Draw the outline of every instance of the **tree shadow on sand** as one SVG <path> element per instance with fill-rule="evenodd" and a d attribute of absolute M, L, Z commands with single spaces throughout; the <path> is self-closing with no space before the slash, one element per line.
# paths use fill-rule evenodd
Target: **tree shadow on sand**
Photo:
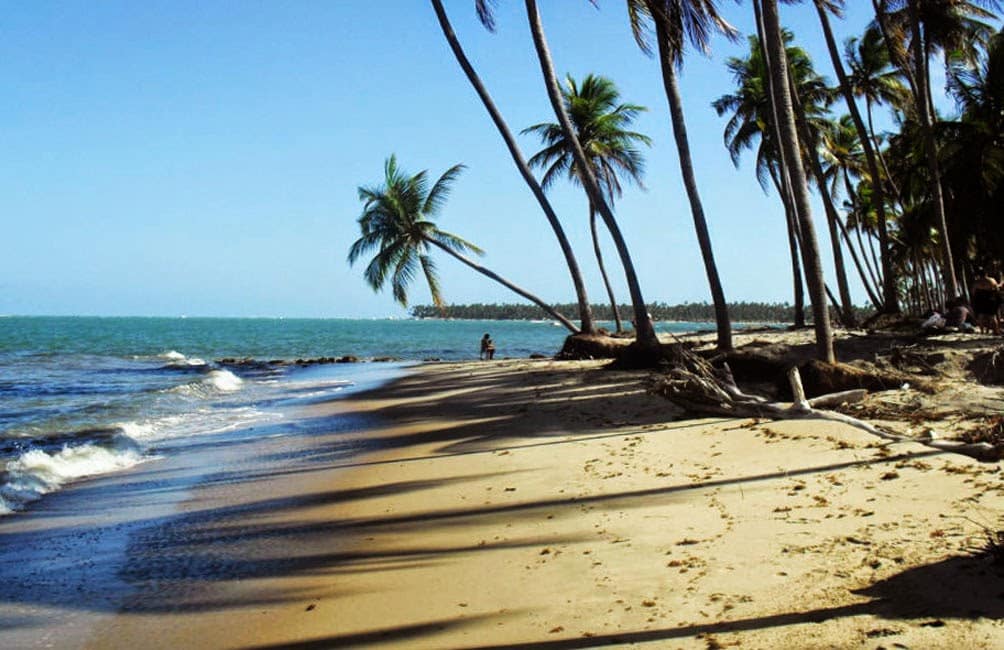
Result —
<path fill-rule="evenodd" d="M 929 565 L 914 567 L 853 592 L 870 600 L 841 606 L 783 613 L 697 625 L 611 634 L 592 634 L 587 631 L 577 638 L 541 639 L 518 643 L 453 646 L 465 650 L 568 650 L 603 646 L 660 642 L 806 624 L 816 624 L 836 619 L 863 616 L 873 616 L 882 620 L 907 622 L 920 627 L 945 627 L 945 619 L 1004 618 L 1004 595 L 1001 591 L 1004 568 L 990 564 L 985 557 L 955 556 Z M 280 647 L 298 650 L 344 647 L 360 647 L 397 641 L 410 641 L 472 623 L 466 616 L 454 619 L 376 629 L 360 633 L 329 636 L 290 644 L 253 646 L 247 650 L 273 650 Z M 877 620 L 875 629 L 864 631 L 867 636 L 884 636 L 898 633 L 883 628 Z"/>

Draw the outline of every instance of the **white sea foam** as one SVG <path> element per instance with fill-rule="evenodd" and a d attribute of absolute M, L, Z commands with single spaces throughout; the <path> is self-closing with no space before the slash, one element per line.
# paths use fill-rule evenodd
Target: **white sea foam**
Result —
<path fill-rule="evenodd" d="M 232 393 L 240 390 L 244 384 L 242 379 L 228 370 L 217 369 L 209 372 L 197 380 L 186 384 L 178 385 L 166 391 L 200 398 L 210 398 L 223 393 Z"/>
<path fill-rule="evenodd" d="M 82 478 L 122 470 L 142 462 L 144 458 L 136 442 L 127 436 L 121 435 L 115 438 L 111 447 L 87 443 L 79 446 L 65 446 L 59 452 L 49 453 L 40 449 L 31 449 L 6 464 L 4 482 L 0 489 L 0 514 L 22 509 L 26 504 L 60 488 L 67 483 Z"/>
<path fill-rule="evenodd" d="M 228 370 L 212 370 L 203 380 L 203 382 L 222 392 L 232 392 L 240 390 L 244 382 L 237 376 Z"/>
<path fill-rule="evenodd" d="M 158 427 L 154 423 L 148 422 L 142 423 L 129 421 L 120 423 L 114 425 L 118 428 L 127 436 L 131 439 L 138 441 L 148 439 L 152 437 Z M 165 420 L 169 418 L 161 418 Z"/>
<path fill-rule="evenodd" d="M 204 359 L 197 357 L 189 357 L 175 350 L 171 350 L 157 355 L 157 358 L 167 361 L 169 367 L 185 368 L 186 367 L 201 367 L 209 365 Z"/>

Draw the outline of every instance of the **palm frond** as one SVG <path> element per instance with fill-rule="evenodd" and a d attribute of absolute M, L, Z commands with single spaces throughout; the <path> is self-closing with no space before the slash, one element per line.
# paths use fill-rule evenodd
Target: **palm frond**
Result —
<path fill-rule="evenodd" d="M 427 215 L 435 215 L 439 212 L 448 197 L 452 184 L 460 174 L 467 167 L 462 164 L 457 164 L 447 170 L 436 182 L 432 188 L 428 193 L 423 205 L 422 212 Z"/>

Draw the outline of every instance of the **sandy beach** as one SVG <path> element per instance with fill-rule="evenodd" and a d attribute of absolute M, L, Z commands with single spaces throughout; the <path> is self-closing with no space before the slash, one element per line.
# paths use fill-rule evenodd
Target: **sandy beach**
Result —
<path fill-rule="evenodd" d="M 574 648 L 634 644 L 673 648 L 995 648 L 1004 647 L 1004 582 L 1001 567 L 975 551 L 987 544 L 983 528 L 999 530 L 1004 517 L 1002 467 L 908 443 L 890 444 L 837 423 L 680 418 L 668 401 L 649 392 L 645 374 L 602 370 L 599 362 L 511 361 L 427 364 L 379 390 L 307 408 L 304 422 L 341 421 L 342 430 L 319 436 L 261 441 L 242 470 L 194 489 L 177 514 L 130 543 L 131 587 L 118 611 L 94 621 L 82 645 L 91 648 L 281 648 L 382 647 L 451 648 Z M 347 457 L 343 451 L 357 443 L 371 450 Z"/>

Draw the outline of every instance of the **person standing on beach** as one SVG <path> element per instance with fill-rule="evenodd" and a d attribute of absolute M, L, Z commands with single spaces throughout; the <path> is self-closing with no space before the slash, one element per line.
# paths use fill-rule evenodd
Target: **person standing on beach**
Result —
<path fill-rule="evenodd" d="M 480 353 L 479 358 L 483 360 L 493 360 L 495 348 L 489 333 L 485 333 L 481 340 Z"/>
<path fill-rule="evenodd" d="M 989 273 L 980 268 L 976 274 L 976 278 L 972 286 L 972 304 L 976 319 L 977 326 L 985 333 L 992 333 L 997 335 L 1001 333 L 998 315 L 1001 300 L 1000 287 L 996 281 Z"/>

